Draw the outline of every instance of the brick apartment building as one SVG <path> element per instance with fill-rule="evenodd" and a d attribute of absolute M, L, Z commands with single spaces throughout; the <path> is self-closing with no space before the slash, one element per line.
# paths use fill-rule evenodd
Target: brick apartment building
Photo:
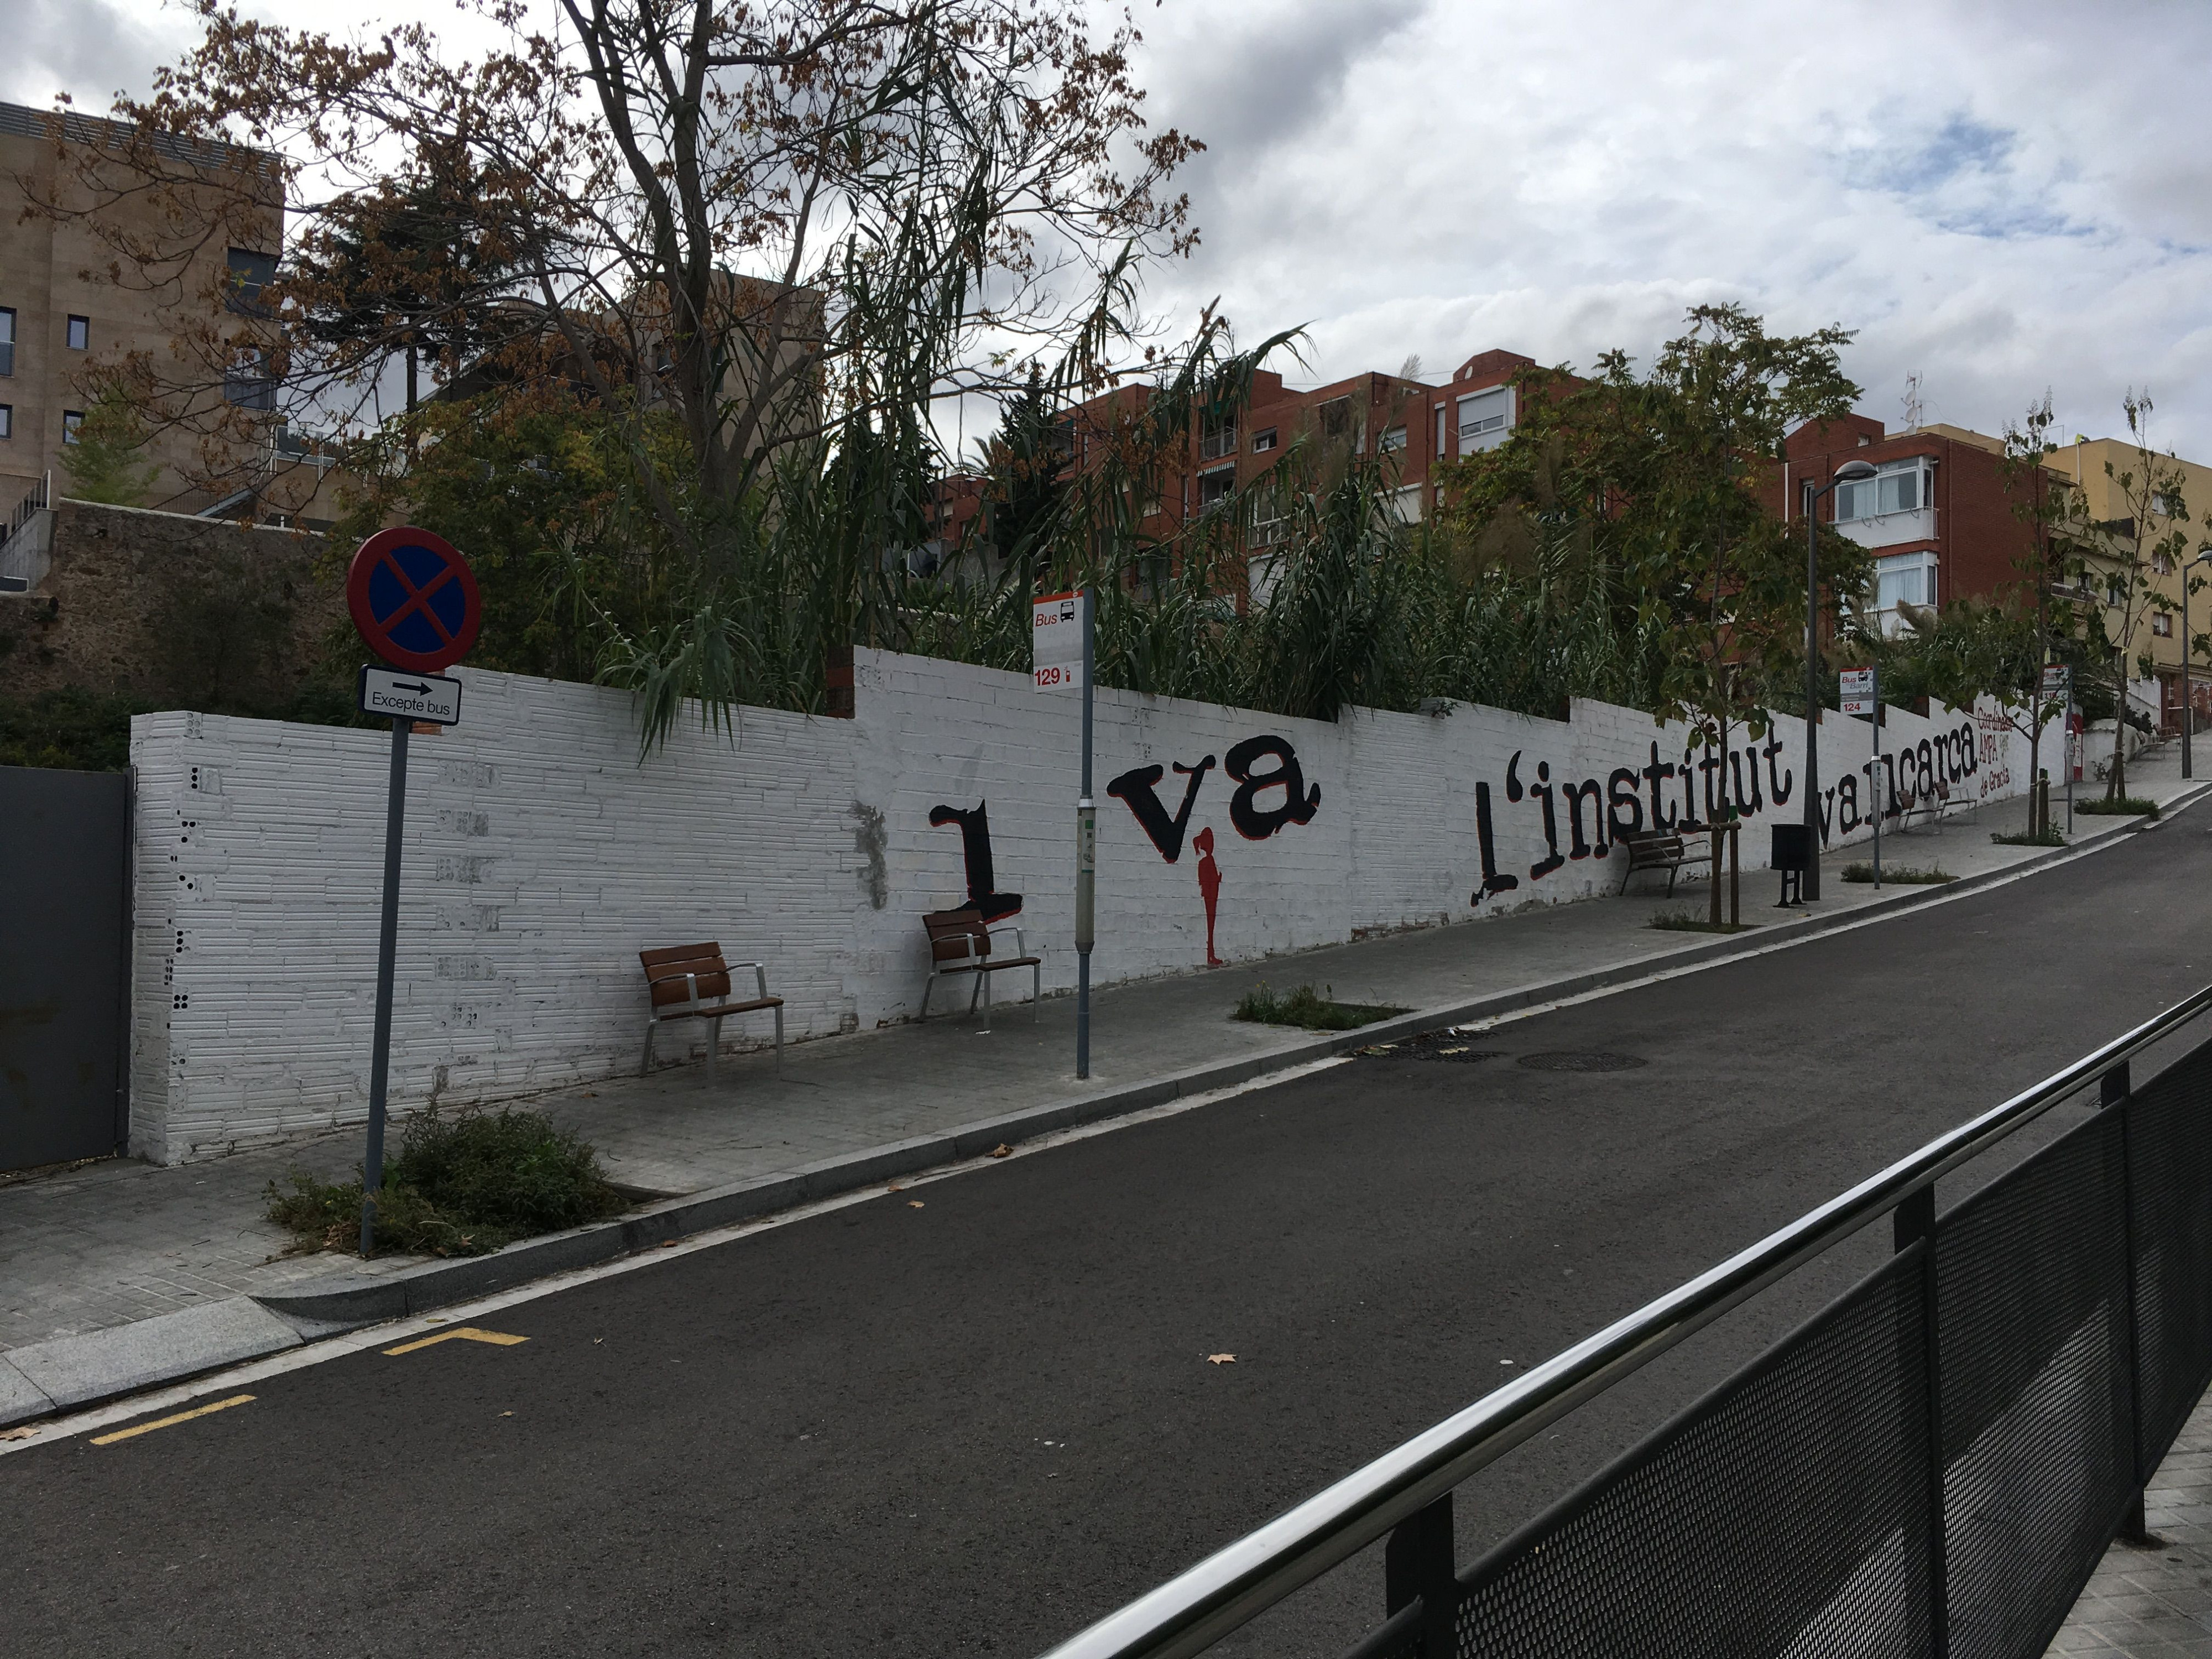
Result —
<path fill-rule="evenodd" d="M 144 353 L 180 385 L 206 380 L 205 400 L 221 399 L 249 415 L 257 436 L 240 448 L 237 471 L 257 487 L 227 490 L 227 504 L 192 484 L 203 456 L 198 433 L 158 430 L 147 443 L 146 458 L 158 465 L 145 504 L 174 511 L 264 517 L 312 512 L 331 462 L 287 436 L 273 379 L 248 362 L 207 371 L 179 357 L 178 339 L 204 324 L 214 307 L 253 317 L 253 295 L 274 276 L 283 237 L 283 209 L 274 170 L 252 151 L 157 135 L 149 140 L 161 161 L 196 171 L 227 201 L 237 198 L 237 179 L 265 172 L 270 188 L 264 211 L 229 220 L 230 234 L 204 237 L 168 221 L 167 210 L 189 199 L 130 191 L 121 164 L 131 129 L 104 119 L 0 103 L 0 537 L 12 526 L 21 501 L 43 494 L 50 474 L 55 495 L 68 495 L 67 452 L 90 405 L 89 370 Z M 94 210 L 105 226 L 146 244 L 178 251 L 178 263 L 146 283 L 110 281 L 105 273 L 115 255 L 92 217 L 52 219 L 32 209 L 33 199 L 90 207 L 78 169 L 88 156 L 102 170 L 113 164 L 116 199 Z"/>
<path fill-rule="evenodd" d="M 1357 455 L 1396 457 L 1395 505 L 1399 518 L 1411 524 L 1432 515 L 1437 503 L 1436 463 L 1496 447 L 1510 436 L 1518 414 L 1515 374 L 1536 366 L 1534 358 L 1492 349 L 1461 363 L 1443 384 L 1370 371 L 1311 388 L 1288 387 L 1279 372 L 1257 370 L 1244 404 L 1186 434 L 1180 453 L 1165 457 L 1157 495 L 1139 517 L 1145 532 L 1162 539 L 1238 488 L 1245 487 L 1276 465 L 1300 436 L 1317 447 L 1340 445 Z M 1143 408 L 1146 387 L 1122 387 L 1077 405 L 1064 424 L 1068 465 L 1079 472 L 1096 466 L 1102 447 L 1121 441 L 1127 425 Z M 947 480 L 939 495 L 936 524 L 939 551 L 955 556 L 976 532 L 981 512 L 982 480 L 964 475 Z"/>

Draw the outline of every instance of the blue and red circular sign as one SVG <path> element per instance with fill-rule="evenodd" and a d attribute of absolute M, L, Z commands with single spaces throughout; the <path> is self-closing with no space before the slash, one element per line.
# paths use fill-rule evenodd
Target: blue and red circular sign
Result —
<path fill-rule="evenodd" d="M 459 551 L 438 535 L 404 526 L 380 532 L 363 543 L 349 564 L 346 589 L 349 611 L 363 640 L 392 667 L 420 673 L 436 673 L 461 659 L 475 642 L 481 622 L 481 599 L 471 568 Z"/>

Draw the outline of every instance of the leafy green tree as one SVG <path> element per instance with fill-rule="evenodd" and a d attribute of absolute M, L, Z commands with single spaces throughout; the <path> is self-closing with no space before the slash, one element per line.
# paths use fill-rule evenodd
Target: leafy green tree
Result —
<path fill-rule="evenodd" d="M 143 459 L 149 426 L 137 399 L 122 382 L 112 380 L 102 384 L 70 441 L 63 447 L 62 462 L 69 481 L 69 493 L 76 499 L 111 505 L 134 507 L 143 505 L 160 466 Z"/>

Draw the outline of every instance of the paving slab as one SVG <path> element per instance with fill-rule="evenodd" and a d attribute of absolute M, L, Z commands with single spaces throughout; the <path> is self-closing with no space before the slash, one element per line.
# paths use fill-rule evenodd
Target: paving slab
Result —
<path fill-rule="evenodd" d="M 2110 1547 L 2048 1653 L 2053 1656 L 2095 1656 L 2097 1659 L 2151 1659 L 2151 1656 L 2212 1659 L 2212 1401 L 2200 1401 L 2145 1492 L 2145 1527 L 2156 1542 L 2144 1546 L 2118 1540 Z"/>
<path fill-rule="evenodd" d="M 31 1418 L 46 1415 L 56 1409 L 54 1401 L 3 1357 L 0 1356 L 0 1427 Z"/>

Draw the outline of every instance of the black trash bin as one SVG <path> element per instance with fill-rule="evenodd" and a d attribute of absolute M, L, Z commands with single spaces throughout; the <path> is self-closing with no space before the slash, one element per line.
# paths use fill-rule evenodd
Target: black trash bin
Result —
<path fill-rule="evenodd" d="M 1812 845 L 1810 828 L 1803 823 L 1777 823 L 1771 826 L 1771 866 L 1782 874 L 1782 887 L 1778 908 L 1802 903 L 1802 876 L 1811 864 Z"/>

